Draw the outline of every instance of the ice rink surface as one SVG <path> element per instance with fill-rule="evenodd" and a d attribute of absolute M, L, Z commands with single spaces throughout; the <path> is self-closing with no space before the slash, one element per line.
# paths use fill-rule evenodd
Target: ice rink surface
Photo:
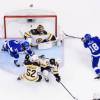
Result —
<path fill-rule="evenodd" d="M 50 54 L 50 57 L 55 56 L 56 58 L 58 57 L 62 57 L 62 59 L 63 59 L 62 55 L 64 51 L 64 59 L 66 59 L 66 61 L 64 61 L 64 67 L 63 65 L 60 69 L 60 73 L 62 81 L 62 82 L 74 96 L 78 98 L 78 100 L 92 100 L 93 96 L 98 95 L 99 95 L 100 91 L 100 80 L 94 80 L 95 74 L 92 69 L 91 66 L 91 61 L 90 52 L 87 51 L 89 50 L 84 49 L 83 45 L 81 41 L 76 39 L 66 38 L 64 41 L 64 50 L 61 48 L 55 48 L 53 51 L 53 47 L 49 52 L 50 52 L 48 55 L 48 52 L 44 52 L 44 50 L 39 51 L 37 50 L 34 51 L 38 54 L 40 54 L 45 53 L 48 57 Z M 17 68 L 13 63 L 12 56 L 11 58 L 7 52 L 0 52 L 0 77 L 1 75 L 0 82 L 0 90 L 3 90 L 1 91 L 0 92 L 0 98 L 3 98 L 3 100 L 29 100 L 33 99 L 38 100 L 73 100 L 73 99 L 68 93 L 61 85 L 60 83 L 57 83 L 52 75 L 50 77 L 50 81 L 51 82 L 47 83 L 43 80 L 39 83 L 23 81 L 17 81 L 17 79 L 18 75 L 22 72 L 24 67 Z M 0 41 L 0 45 L 4 42 Z M 57 50 L 59 50 L 59 51 L 57 54 Z M 74 44 L 75 42 L 76 44 L 76 45 Z"/>
<path fill-rule="evenodd" d="M 51 10 L 57 13 L 58 19 L 58 23 L 61 27 L 61 30 L 63 30 L 70 35 L 74 35 L 74 36 L 78 35 L 82 37 L 85 33 L 91 33 L 91 35 L 96 35 L 100 37 L 100 0 L 48 0 L 0 0 L 0 35 L 1 39 L 4 35 L 4 32 L 2 32 L 3 28 L 3 16 L 8 12 L 12 10 L 21 9 L 27 9 L 29 4 L 33 3 L 34 7 L 38 9 L 42 9 Z M 95 74 L 91 66 L 91 55 L 88 49 L 85 49 L 81 41 L 76 39 L 66 38 L 64 41 L 64 50 L 60 52 L 65 54 L 64 55 L 64 67 L 63 65 L 61 69 L 60 67 L 60 74 L 62 83 L 66 86 L 71 93 L 80 100 L 92 100 L 94 96 L 95 97 L 100 97 L 100 80 L 94 80 Z M 18 68 L 14 66 L 12 58 L 6 53 L 0 52 L 0 100 L 73 100 L 73 99 L 64 88 L 60 84 L 55 81 L 54 76 L 50 77 L 50 83 L 47 83 L 43 80 L 39 83 L 23 81 L 17 81 L 17 78 L 19 74 L 23 71 L 23 67 Z M 51 52 L 55 51 L 54 55 L 56 55 L 57 54 L 56 49 L 54 51 L 52 48 Z M 0 40 L 0 49 L 2 45 L 2 40 Z M 38 53 L 41 51 L 35 51 Z M 43 51 L 40 52 L 43 53 Z"/>

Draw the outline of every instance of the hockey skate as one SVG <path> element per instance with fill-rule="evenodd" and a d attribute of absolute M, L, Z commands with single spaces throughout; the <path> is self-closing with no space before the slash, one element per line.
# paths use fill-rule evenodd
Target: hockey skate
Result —
<path fill-rule="evenodd" d="M 2 45 L 1 51 L 4 51 L 4 47 Z"/>
<path fill-rule="evenodd" d="M 20 76 L 19 78 L 18 76 L 17 80 L 21 80 Z"/>
<path fill-rule="evenodd" d="M 18 61 L 14 60 L 14 64 L 18 67 L 20 67 L 20 63 L 19 65 Z"/>
<path fill-rule="evenodd" d="M 1 51 L 7 51 L 7 50 L 4 46 L 4 44 L 1 49 Z"/>
<path fill-rule="evenodd" d="M 46 77 L 44 78 L 46 82 L 49 82 L 49 79 L 50 78 Z"/>

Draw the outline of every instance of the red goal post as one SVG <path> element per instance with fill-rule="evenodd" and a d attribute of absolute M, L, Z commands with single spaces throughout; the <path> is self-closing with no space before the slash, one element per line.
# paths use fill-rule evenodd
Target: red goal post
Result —
<path fill-rule="evenodd" d="M 19 37 L 17 36 L 18 33 L 17 33 L 17 31 L 15 31 L 17 29 L 17 25 L 14 27 L 14 25 L 13 25 L 14 23 L 12 24 L 12 26 L 11 25 L 9 26 L 9 24 L 8 23 L 9 23 L 9 20 L 11 20 L 12 19 L 12 21 L 15 20 L 15 19 L 18 20 L 19 19 L 21 20 L 21 19 L 41 19 L 42 20 L 43 19 L 46 22 L 45 19 L 48 19 L 49 20 L 49 18 L 54 20 L 54 24 L 53 27 L 54 27 L 54 34 L 55 34 L 55 36 L 57 36 L 57 15 L 49 15 L 47 14 L 47 15 L 43 15 L 43 14 L 42 15 L 34 15 L 34 14 L 33 15 L 6 15 L 4 16 L 4 38 L 6 39 L 6 38 L 20 38 L 21 36 Z M 14 28 L 16 28 L 15 30 L 14 29 L 15 33 L 12 32 L 11 34 L 10 31 L 13 30 Z M 10 27 L 11 29 L 8 28 Z M 49 23 L 49 21 L 47 21 Z M 12 23 L 10 22 L 10 24 Z M 51 20 L 50 23 L 51 23 Z M 22 28 L 19 26 L 19 27 Z M 8 30 L 10 30 L 8 31 Z M 8 21 L 8 22 L 7 21 Z M 41 24 L 41 23 L 40 23 Z M 49 24 L 48 24 L 49 25 Z M 23 27 L 23 26 L 22 26 Z M 15 36 L 15 37 L 14 37 Z"/>

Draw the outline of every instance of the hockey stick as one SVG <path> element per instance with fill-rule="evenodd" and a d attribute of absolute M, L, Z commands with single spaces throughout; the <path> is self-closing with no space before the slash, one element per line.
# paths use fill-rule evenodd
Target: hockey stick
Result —
<path fill-rule="evenodd" d="M 79 100 L 77 98 L 72 95 L 72 94 L 65 86 L 62 82 L 59 82 L 64 88 L 70 95 L 74 100 Z"/>
<path fill-rule="evenodd" d="M 82 39 L 81 37 L 72 36 L 67 34 L 64 32 L 63 33 L 64 35 L 71 38 Z"/>

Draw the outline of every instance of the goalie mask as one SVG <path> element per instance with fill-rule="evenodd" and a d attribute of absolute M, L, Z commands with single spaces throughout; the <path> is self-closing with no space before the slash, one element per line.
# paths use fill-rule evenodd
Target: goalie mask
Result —
<path fill-rule="evenodd" d="M 37 29 L 39 32 L 43 32 L 44 28 L 43 25 L 39 25 L 38 24 Z"/>

